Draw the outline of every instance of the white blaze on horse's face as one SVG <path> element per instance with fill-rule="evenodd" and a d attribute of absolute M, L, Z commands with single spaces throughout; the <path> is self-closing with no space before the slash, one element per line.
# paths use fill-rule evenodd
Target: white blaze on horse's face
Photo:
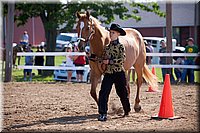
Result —
<path fill-rule="evenodd" d="M 84 22 L 81 22 L 80 26 L 81 30 L 84 26 Z"/>
<path fill-rule="evenodd" d="M 84 26 L 84 22 L 80 22 L 80 31 L 79 36 L 81 39 L 82 30 Z"/>

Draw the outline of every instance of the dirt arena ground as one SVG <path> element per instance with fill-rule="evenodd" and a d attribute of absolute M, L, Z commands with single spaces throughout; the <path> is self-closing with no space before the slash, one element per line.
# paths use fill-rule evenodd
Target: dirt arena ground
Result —
<path fill-rule="evenodd" d="M 82 83 L 59 83 L 53 82 L 49 83 L 27 82 L 12 82 L 10 83 L 4 83 L 2 87 L 3 101 L 3 132 L 12 132 L 14 131 L 19 132 L 36 131 L 51 132 L 55 131 L 57 132 L 62 131 L 85 132 L 98 132 L 102 131 L 107 132 L 127 131 L 136 132 L 140 131 L 149 132 L 160 132 L 164 131 L 179 132 L 181 131 L 186 132 L 199 132 L 199 87 L 196 85 L 171 85 L 173 105 L 175 115 L 180 117 L 180 119 L 170 120 L 166 119 L 160 120 L 152 120 L 151 117 L 158 114 L 162 95 L 163 84 L 159 84 L 159 88 L 160 92 L 145 92 L 149 87 L 143 83 L 140 96 L 142 109 L 139 113 L 134 112 L 133 107 L 136 89 L 136 85 L 131 85 L 131 104 L 132 110 L 129 116 L 124 118 L 120 117 L 121 111 L 116 109 L 122 106 L 117 96 L 114 87 L 112 90 L 109 101 L 108 121 L 104 122 L 97 121 L 98 111 L 97 106 L 93 99 L 90 96 L 90 84 Z M 98 93 L 100 87 L 98 85 L 97 91 Z"/>

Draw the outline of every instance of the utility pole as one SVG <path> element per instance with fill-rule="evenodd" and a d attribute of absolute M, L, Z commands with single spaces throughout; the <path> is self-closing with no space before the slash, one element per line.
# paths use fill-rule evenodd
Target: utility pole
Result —
<path fill-rule="evenodd" d="M 195 7 L 194 12 L 195 12 L 194 21 L 194 40 L 196 45 L 200 45 L 198 42 L 198 37 L 199 33 L 198 35 L 199 31 L 198 32 L 200 24 L 200 19 L 199 15 L 200 15 L 199 13 L 200 9 L 200 2 L 196 2 L 198 3 L 195 3 Z"/>
<path fill-rule="evenodd" d="M 166 38 L 167 42 L 166 40 L 167 48 L 167 53 L 171 53 L 173 52 L 172 47 L 172 4 L 171 0 L 169 0 L 168 2 L 167 0 L 166 7 Z M 167 73 L 170 74 L 170 80 L 173 81 L 174 81 L 173 73 L 172 72 L 172 68 L 168 68 Z M 172 64 L 172 57 L 167 57 L 167 64 Z"/>
<path fill-rule="evenodd" d="M 5 82 L 10 82 L 12 78 L 12 72 L 13 56 L 13 47 L 12 45 L 13 41 L 14 25 L 14 14 L 15 4 L 10 2 L 9 4 L 8 2 L 8 25 L 6 37 L 6 47 L 5 45 L 6 51 L 6 59 L 5 63 L 6 61 L 5 70 Z"/>

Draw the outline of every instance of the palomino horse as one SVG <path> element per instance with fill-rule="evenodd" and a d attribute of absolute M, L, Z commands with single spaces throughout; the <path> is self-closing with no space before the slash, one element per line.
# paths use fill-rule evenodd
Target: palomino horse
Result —
<path fill-rule="evenodd" d="M 80 45 L 83 45 L 89 41 L 90 45 L 90 49 L 91 59 L 89 63 L 91 70 L 91 89 L 90 93 L 93 98 L 97 103 L 98 105 L 98 100 L 96 92 L 96 88 L 98 84 L 98 82 L 100 78 L 103 73 L 104 66 L 102 63 L 102 55 L 104 47 L 109 44 L 110 40 L 109 33 L 105 28 L 101 26 L 99 21 L 90 15 L 90 14 L 87 10 L 86 14 L 79 14 L 81 13 L 77 12 L 78 21 L 77 24 L 77 28 L 78 36 L 83 39 L 81 39 Z M 146 62 L 146 54 L 145 45 L 143 41 L 143 37 L 141 35 L 137 30 L 129 28 L 124 29 L 126 32 L 126 36 L 120 36 L 119 39 L 120 43 L 122 43 L 125 47 L 125 49 L 126 59 L 124 63 L 124 67 L 126 71 L 130 69 L 133 65 L 137 74 L 137 91 L 135 100 L 134 109 L 138 113 L 141 109 L 139 96 L 140 92 L 140 88 L 142 84 L 144 78 L 151 86 L 156 87 L 157 87 L 157 79 L 155 75 L 151 72 L 145 62 Z M 130 87 L 128 87 L 129 97 L 130 95 Z"/>

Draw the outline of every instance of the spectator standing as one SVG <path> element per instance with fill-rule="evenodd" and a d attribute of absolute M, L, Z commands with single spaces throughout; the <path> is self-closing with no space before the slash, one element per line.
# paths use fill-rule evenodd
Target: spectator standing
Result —
<path fill-rule="evenodd" d="M 75 56 L 74 61 L 75 66 L 82 67 L 86 64 L 86 59 L 84 55 L 79 55 L 81 56 Z M 77 76 L 77 82 L 83 82 L 83 80 L 84 70 L 76 70 L 76 75 L 77 73 L 76 78 Z M 78 46 L 75 46 L 74 48 L 74 52 L 79 52 L 79 50 Z"/>
<path fill-rule="evenodd" d="M 88 46 L 85 47 L 86 57 L 85 56 L 86 60 L 86 65 L 89 64 L 89 60 L 90 52 L 89 54 L 90 50 L 90 47 Z"/>
<path fill-rule="evenodd" d="M 148 42 L 147 44 L 150 49 L 150 52 L 153 53 L 154 51 L 154 49 L 151 43 L 152 42 Z"/>
<path fill-rule="evenodd" d="M 29 81 L 32 81 L 32 69 L 24 69 L 23 74 L 24 72 L 24 81 L 28 80 L 27 79 L 27 75 L 29 75 Z M 25 66 L 32 66 L 33 64 L 34 60 L 33 56 L 25 56 Z M 34 52 L 31 50 L 31 46 L 27 46 L 25 50 L 27 52 Z"/>
<path fill-rule="evenodd" d="M 176 79 L 176 83 L 180 83 L 181 82 L 181 78 L 183 70 L 182 68 L 175 68 L 174 71 L 177 81 Z M 179 57 L 179 59 L 178 57 L 175 63 L 175 65 L 183 65 L 184 63 L 183 59 Z"/>
<path fill-rule="evenodd" d="M 40 63 L 40 66 L 44 66 L 44 56 L 40 56 L 40 61 L 41 59 Z M 45 52 L 45 51 L 43 46 L 40 46 L 40 52 Z M 41 76 L 43 72 L 41 69 Z"/>
<path fill-rule="evenodd" d="M 167 51 L 166 42 L 163 40 L 161 40 L 160 42 L 161 46 L 161 50 L 160 48 L 159 53 L 166 53 Z M 161 56 L 160 59 L 159 63 L 162 64 L 167 64 L 167 58 L 165 56 Z M 162 74 L 163 83 L 165 80 L 165 76 L 167 73 L 167 68 L 161 68 Z"/>
<path fill-rule="evenodd" d="M 35 66 L 43 66 L 44 64 L 44 56 L 35 56 Z M 43 46 L 37 46 L 37 51 L 35 52 L 44 52 L 43 48 L 40 48 Z M 42 70 L 40 69 L 38 69 L 38 75 L 42 75 Z"/>
<path fill-rule="evenodd" d="M 151 53 L 151 49 L 148 44 L 147 41 L 144 41 L 146 49 L 146 53 Z M 146 63 L 147 65 L 151 64 L 151 58 L 153 57 L 149 56 L 146 56 Z"/>
<path fill-rule="evenodd" d="M 21 43 L 23 45 L 23 49 L 24 51 L 27 45 L 28 47 L 29 41 L 29 36 L 27 31 L 24 31 L 24 32 L 20 41 L 20 45 Z"/>
<path fill-rule="evenodd" d="M 154 51 L 154 49 L 150 41 L 149 43 L 148 41 L 147 45 L 150 51 L 149 53 L 153 53 Z M 149 59 L 148 64 L 151 64 L 152 60 L 152 56 L 149 56 Z"/>
<path fill-rule="evenodd" d="M 194 42 L 193 38 L 188 38 L 190 39 L 186 40 L 188 45 L 187 45 L 185 49 L 185 53 L 198 53 L 199 51 L 198 52 L 198 48 L 195 44 L 194 46 Z M 189 70 L 189 75 L 190 79 L 189 77 L 188 82 L 193 84 L 194 82 L 194 69 L 189 69 L 185 68 L 184 67 L 183 72 L 181 79 L 181 82 L 185 83 L 186 81 L 187 70 Z M 187 57 L 189 56 L 185 57 L 184 64 L 185 65 L 194 65 L 197 58 L 198 57 Z"/>
<path fill-rule="evenodd" d="M 66 55 L 66 66 L 69 67 L 74 67 L 73 58 L 72 56 L 68 55 Z M 71 82 L 71 81 L 73 70 L 67 70 L 68 76 L 67 81 L 70 82 Z M 66 52 L 72 52 L 72 46 L 73 45 L 69 44 L 68 45 L 66 48 Z"/>

